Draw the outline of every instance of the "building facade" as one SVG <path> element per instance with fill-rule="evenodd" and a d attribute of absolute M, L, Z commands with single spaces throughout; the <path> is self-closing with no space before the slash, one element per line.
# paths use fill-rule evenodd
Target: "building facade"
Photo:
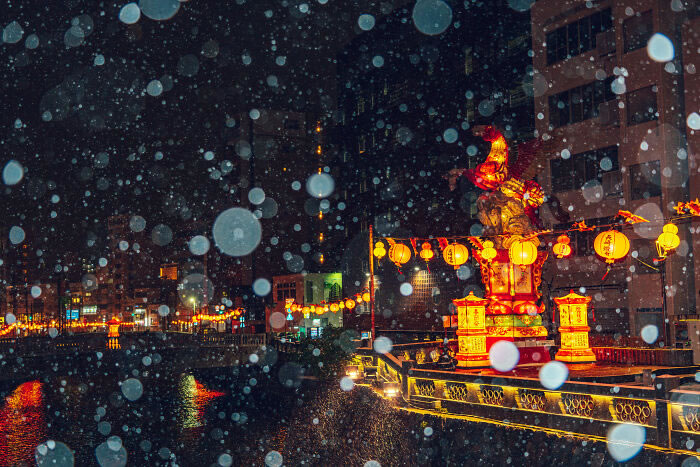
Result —
<path fill-rule="evenodd" d="M 539 182 L 548 194 L 557 199 L 557 206 L 547 206 L 539 210 L 545 226 L 557 230 L 570 228 L 573 223 L 584 219 L 589 226 L 611 224 L 619 210 L 629 211 L 651 221 L 624 230 L 632 245 L 626 261 L 614 265 L 604 280 L 606 265 L 594 257 L 593 244 L 596 232 L 575 232 L 571 234 L 573 256 L 550 265 L 549 278 L 544 278 L 553 296 L 565 295 L 571 287 L 591 296 L 596 320 L 591 335 L 638 338 L 644 326 L 653 325 L 659 330 L 659 340 L 669 343 L 688 339 L 682 320 L 696 315 L 696 293 L 693 243 L 688 223 L 679 223 L 681 246 L 665 263 L 657 263 L 655 241 L 665 223 L 675 215 L 674 205 L 692 195 L 694 158 L 698 151 L 686 142 L 696 137 L 688 134 L 684 109 L 697 108 L 697 94 L 688 94 L 686 90 L 693 80 L 679 51 L 692 49 L 686 42 L 694 34 L 689 18 L 698 13 L 697 7 L 685 1 L 683 6 L 653 0 L 585 2 L 562 2 L 555 0 L 542 0 L 531 5 L 536 134 L 546 145 L 535 164 Z M 669 38 L 678 53 L 670 60 L 661 61 L 647 44 L 656 32 Z"/>

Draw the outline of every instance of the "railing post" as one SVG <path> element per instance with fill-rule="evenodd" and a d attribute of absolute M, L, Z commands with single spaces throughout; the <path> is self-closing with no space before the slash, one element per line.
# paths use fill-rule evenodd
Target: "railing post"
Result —
<path fill-rule="evenodd" d="M 670 400 L 671 396 L 670 391 L 677 388 L 680 383 L 679 377 L 672 375 L 658 375 L 654 381 L 656 404 L 657 436 L 657 442 L 660 447 L 671 448 L 671 430 L 672 426 Z"/>

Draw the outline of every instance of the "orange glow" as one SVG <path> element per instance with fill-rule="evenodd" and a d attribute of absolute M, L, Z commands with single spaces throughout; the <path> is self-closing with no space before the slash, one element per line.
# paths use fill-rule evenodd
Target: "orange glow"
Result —
<path fill-rule="evenodd" d="M 494 243 L 490 240 L 486 240 L 483 244 L 483 248 L 481 252 L 481 256 L 487 261 L 493 260 L 497 255 L 497 251 L 494 247 Z"/>
<path fill-rule="evenodd" d="M 430 243 L 426 242 L 424 243 L 423 243 L 421 247 L 420 256 L 423 260 L 427 262 L 431 260 L 434 256 Z"/>
<path fill-rule="evenodd" d="M 571 254 L 572 250 L 569 244 L 570 240 L 566 235 L 562 235 L 557 238 L 557 242 L 552 248 L 554 253 L 558 258 L 562 258 L 567 257 Z"/>
<path fill-rule="evenodd" d="M 322 149 L 321 145 L 318 145 L 316 151 L 318 155 L 321 155 L 322 153 Z"/>
<path fill-rule="evenodd" d="M 459 267 L 467 261 L 469 257 L 469 252 L 468 248 L 463 245 L 456 243 L 454 243 L 447 246 L 443 252 L 443 257 L 446 262 L 454 267 L 455 270 L 459 269 Z"/>
<path fill-rule="evenodd" d="M 323 242 L 324 240 L 324 235 L 321 231 L 321 233 L 319 233 L 319 242 Z"/>
<path fill-rule="evenodd" d="M 656 241 L 657 251 L 661 259 L 664 259 L 680 245 L 680 239 L 678 235 L 678 227 L 670 222 L 663 227 L 663 232 Z"/>
<path fill-rule="evenodd" d="M 349 309 L 351 310 L 355 308 L 355 301 L 351 299 L 347 299 L 345 303 L 345 306 Z"/>
<path fill-rule="evenodd" d="M 43 401 L 42 383 L 38 381 L 32 381 L 21 384 L 9 395 L 5 398 L 4 403 L 0 411 L 0 465 L 28 465 L 33 462 L 34 449 L 41 443 L 46 442 L 46 431 L 45 408 Z"/>
<path fill-rule="evenodd" d="M 509 249 L 509 256 L 512 263 L 520 265 L 529 265 L 533 263 L 537 257 L 537 248 L 535 244 L 529 241 L 515 241 Z"/>
<path fill-rule="evenodd" d="M 370 301 L 371 297 L 369 292 L 364 292 L 362 295 L 362 297 L 363 301 L 368 302 Z"/>
<path fill-rule="evenodd" d="M 322 220 L 323 218 L 323 212 L 321 211 L 320 210 L 318 216 L 319 220 Z"/>
<path fill-rule="evenodd" d="M 380 260 L 385 256 L 387 252 L 383 243 L 381 242 L 377 242 L 373 251 L 374 256 L 379 260 Z"/>
<path fill-rule="evenodd" d="M 597 236 L 594 242 L 594 248 L 597 254 L 606 260 L 606 262 L 610 264 L 625 257 L 629 251 L 630 245 L 629 239 L 622 233 L 614 230 L 610 230 L 601 233 Z"/>
<path fill-rule="evenodd" d="M 400 243 L 395 243 L 390 249 L 388 255 L 390 260 L 394 263 L 399 267 L 409 261 L 411 257 L 411 253 L 409 248 L 405 245 Z"/>

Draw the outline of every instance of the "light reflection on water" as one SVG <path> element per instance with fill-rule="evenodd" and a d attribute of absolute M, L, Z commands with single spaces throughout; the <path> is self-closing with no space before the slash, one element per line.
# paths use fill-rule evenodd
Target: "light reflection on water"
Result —
<path fill-rule="evenodd" d="M 45 441 L 46 435 L 45 406 L 43 402 L 43 384 L 37 380 L 21 384 L 9 395 L 5 399 L 0 410 L 0 465 L 15 465 L 32 460 L 35 447 Z"/>
<path fill-rule="evenodd" d="M 193 375 L 182 375 L 178 382 L 177 394 L 179 403 L 177 405 L 178 415 L 178 426 L 183 429 L 196 428 L 201 427 L 206 413 L 206 409 L 213 399 L 218 397 L 225 396 L 224 392 L 207 389 L 204 385 L 197 381 Z"/>

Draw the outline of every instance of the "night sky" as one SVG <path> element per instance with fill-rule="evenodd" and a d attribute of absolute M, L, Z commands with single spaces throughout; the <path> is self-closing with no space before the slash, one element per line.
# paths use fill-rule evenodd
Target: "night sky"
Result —
<path fill-rule="evenodd" d="M 119 20 L 124 2 L 67 1 L 63 2 L 7 2 L 3 9 L 4 44 L 0 44 L 1 106 L 0 163 L 17 160 L 26 170 L 20 183 L 4 186 L 1 216 L 5 227 L 19 225 L 34 234 L 34 246 L 56 251 L 56 246 L 82 252 L 92 238 L 97 249 L 104 245 L 107 216 L 116 213 L 144 215 L 151 227 L 160 221 L 175 227 L 178 222 L 213 218 L 220 211 L 237 203 L 231 189 L 238 181 L 224 175 L 215 180 L 210 175 L 225 159 L 235 162 L 237 155 L 226 143 L 231 116 L 257 107 L 304 111 L 330 111 L 335 105 L 334 61 L 337 50 L 358 32 L 357 18 L 361 12 L 379 15 L 392 7 L 389 3 L 369 2 L 267 1 L 183 2 L 172 18 L 157 22 L 143 15 L 132 25 Z M 175 5 L 169 0 L 149 0 L 162 14 Z M 207 151 L 215 153 L 212 161 L 204 158 Z M 128 9 L 122 19 L 129 21 Z"/>

